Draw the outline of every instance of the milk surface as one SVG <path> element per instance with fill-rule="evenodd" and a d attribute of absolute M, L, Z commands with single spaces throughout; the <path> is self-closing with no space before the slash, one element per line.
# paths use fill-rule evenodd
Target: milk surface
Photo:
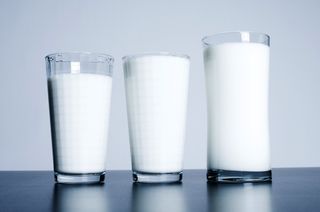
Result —
<path fill-rule="evenodd" d="M 154 173 L 169 173 L 182 171 L 183 153 L 185 138 L 185 131 L 187 104 L 189 69 L 189 60 L 185 58 L 172 56 L 158 55 L 147 55 L 129 59 L 124 62 L 127 107 L 129 127 L 132 162 L 132 166 L 134 171 Z"/>
<path fill-rule="evenodd" d="M 112 83 L 111 77 L 103 75 L 93 74 L 78 73 L 76 74 L 60 74 L 54 75 L 48 79 L 48 84 L 51 122 L 55 171 L 62 173 L 97 173 L 105 171 L 105 164 L 107 143 L 109 114 Z"/>
<path fill-rule="evenodd" d="M 242 43 L 225 43 L 207 47 L 204 51 L 204 57 L 206 80 L 208 111 L 208 169 L 220 169 L 238 171 L 265 171 L 270 170 L 270 160 L 268 118 L 268 83 L 269 61 L 269 47 L 265 45 L 257 43 Z"/>

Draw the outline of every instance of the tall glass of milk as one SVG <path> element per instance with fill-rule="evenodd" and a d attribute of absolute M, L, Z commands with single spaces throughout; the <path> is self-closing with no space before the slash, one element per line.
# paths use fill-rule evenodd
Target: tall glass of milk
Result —
<path fill-rule="evenodd" d="M 129 129 L 133 177 L 133 181 L 144 182 L 171 182 L 180 181 L 182 178 L 183 154 L 185 139 L 186 118 L 189 74 L 189 68 L 190 62 L 188 56 L 165 53 L 151 53 L 123 57 L 128 121 Z"/>
<path fill-rule="evenodd" d="M 203 38 L 205 75 L 206 80 L 208 123 L 208 156 L 207 160 L 208 168 L 207 176 L 208 180 L 217 181 L 242 182 L 267 181 L 271 180 L 270 150 L 269 143 L 268 114 L 268 96 L 269 54 L 270 38 L 267 34 L 252 32 L 230 32 L 228 33 L 222 33 Z"/>
<path fill-rule="evenodd" d="M 102 182 L 105 176 L 108 130 L 111 95 L 112 83 L 112 72 L 113 58 L 109 55 L 94 53 L 57 53 L 46 56 L 46 62 L 50 112 L 51 129 L 53 153 L 55 178 L 58 183 L 91 183 Z"/>

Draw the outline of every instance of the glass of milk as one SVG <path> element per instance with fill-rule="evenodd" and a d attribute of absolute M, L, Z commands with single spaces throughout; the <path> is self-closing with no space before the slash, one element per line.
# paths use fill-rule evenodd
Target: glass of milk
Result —
<path fill-rule="evenodd" d="M 269 50 L 270 38 L 267 34 L 252 32 L 230 32 L 208 36 L 202 39 L 204 50 L 204 60 L 206 84 L 208 121 L 208 169 L 207 176 L 208 180 L 216 181 L 239 182 L 271 181 L 271 173 L 268 120 L 268 90 L 269 68 Z"/>
<path fill-rule="evenodd" d="M 183 157 L 185 138 L 187 104 L 189 73 L 189 69 L 190 61 L 188 56 L 165 53 L 148 53 L 144 54 L 127 56 L 123 57 L 123 62 L 126 94 L 127 110 L 129 129 L 131 152 L 133 175 L 133 180 L 140 182 L 173 182 L 182 180 Z"/>
<path fill-rule="evenodd" d="M 46 56 L 46 65 L 47 71 L 51 129 L 55 178 L 58 183 L 94 183 L 103 181 L 105 174 L 108 131 L 110 107 L 112 83 L 112 67 L 114 59 L 109 55 L 94 53 L 57 53 Z"/>

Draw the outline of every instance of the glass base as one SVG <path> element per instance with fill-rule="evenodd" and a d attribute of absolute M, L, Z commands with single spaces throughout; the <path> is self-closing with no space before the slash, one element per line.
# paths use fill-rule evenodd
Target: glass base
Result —
<path fill-rule="evenodd" d="M 140 172 L 134 171 L 133 174 L 133 181 L 137 182 L 146 183 L 169 183 L 180 182 L 182 179 L 182 172 L 172 173 L 152 173 Z"/>
<path fill-rule="evenodd" d="M 270 182 L 272 179 L 272 174 L 271 170 L 258 172 L 244 171 L 236 171 L 224 170 L 218 169 L 220 170 L 208 170 L 207 174 L 207 178 L 209 182 L 215 182 L 236 183 L 257 182 Z"/>
<path fill-rule="evenodd" d="M 88 184 L 99 183 L 103 183 L 105 178 L 105 172 L 99 173 L 80 174 L 72 174 L 55 172 L 55 180 L 57 183 L 74 184 Z"/>

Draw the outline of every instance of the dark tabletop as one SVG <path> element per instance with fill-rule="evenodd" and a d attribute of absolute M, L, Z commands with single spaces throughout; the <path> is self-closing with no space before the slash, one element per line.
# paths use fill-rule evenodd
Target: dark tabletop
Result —
<path fill-rule="evenodd" d="M 108 171 L 106 177 L 106 183 L 99 185 L 72 185 L 54 184 L 52 171 L 44 171 L 0 172 L 0 212 L 13 211 L 80 211 L 127 211 L 142 212 L 163 211 L 186 212 L 190 211 L 197 212 L 201 211 L 220 212 L 268 212 L 272 211 L 287 212 L 301 211 L 305 212 L 320 211 L 320 168 L 298 168 L 294 169 L 273 169 L 273 182 L 256 184 L 214 184 L 206 182 L 206 172 L 202 170 L 190 170 L 184 171 L 183 182 L 178 184 L 144 184 L 132 183 L 131 171 Z"/>

